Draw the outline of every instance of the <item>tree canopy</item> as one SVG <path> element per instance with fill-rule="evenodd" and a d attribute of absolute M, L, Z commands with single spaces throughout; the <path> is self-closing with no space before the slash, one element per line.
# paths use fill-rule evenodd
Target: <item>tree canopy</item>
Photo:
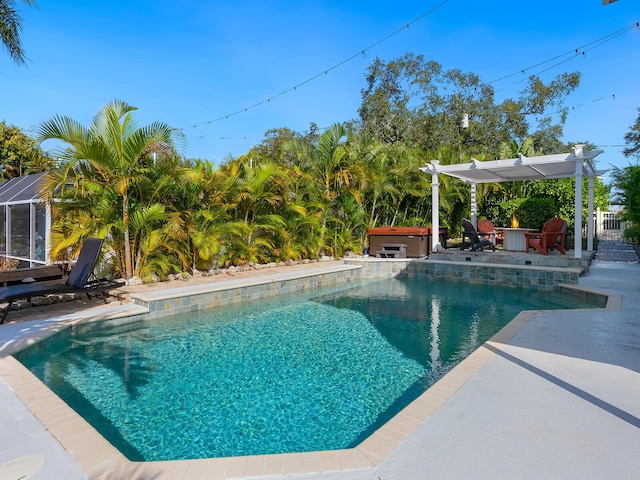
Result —
<path fill-rule="evenodd" d="M 638 108 L 638 116 L 635 121 L 633 125 L 631 125 L 630 130 L 625 134 L 624 139 L 628 146 L 622 151 L 626 157 L 633 157 L 640 160 L 640 108 Z"/>
<path fill-rule="evenodd" d="M 625 236 L 636 243 L 640 242 L 640 162 L 640 119 L 640 108 L 638 108 L 639 116 L 626 134 L 624 138 L 628 145 L 623 154 L 628 158 L 636 158 L 636 163 L 623 167 L 615 167 L 612 173 L 614 192 L 613 204 L 614 203 L 625 207 L 622 213 L 622 219 L 632 223 L 627 229 Z"/>
<path fill-rule="evenodd" d="M 7 125 L 3 119 L 0 123 L 0 163 L 2 166 L 0 177 L 6 179 L 14 178 L 18 176 L 41 172 L 48 170 L 52 163 L 51 159 L 43 155 L 36 141 L 24 133 L 19 127 Z"/>
<path fill-rule="evenodd" d="M 508 98 L 497 104 L 493 86 L 482 81 L 479 76 L 456 69 L 444 70 L 438 62 L 425 60 L 423 56 L 407 53 L 403 57 L 386 62 L 376 58 L 368 68 L 366 75 L 367 87 L 362 90 L 362 102 L 359 112 L 361 129 L 381 142 L 388 143 L 400 142 L 426 150 L 435 150 L 445 145 L 458 150 L 461 156 L 485 154 L 492 158 L 498 158 L 501 145 L 514 141 L 521 143 L 533 137 L 538 153 L 556 153 L 561 144 L 562 128 L 567 112 L 563 105 L 565 97 L 579 86 L 580 72 L 564 73 L 546 84 L 538 76 L 530 76 L 526 85 L 517 98 Z"/>

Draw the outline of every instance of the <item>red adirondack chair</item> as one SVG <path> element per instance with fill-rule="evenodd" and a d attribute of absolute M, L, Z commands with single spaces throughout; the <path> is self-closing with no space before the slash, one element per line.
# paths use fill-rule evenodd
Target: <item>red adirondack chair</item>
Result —
<path fill-rule="evenodd" d="M 555 217 L 545 223 L 540 233 L 525 233 L 526 241 L 526 251 L 528 254 L 530 246 L 546 256 L 550 250 L 554 249 L 558 250 L 561 254 L 565 254 L 564 245 L 565 241 L 566 221 L 559 217 Z"/>
<path fill-rule="evenodd" d="M 477 221 L 477 231 L 479 236 L 484 238 L 488 238 L 494 246 L 499 243 L 503 243 L 503 235 L 500 231 L 496 231 L 493 223 L 486 219 L 482 219 Z"/>

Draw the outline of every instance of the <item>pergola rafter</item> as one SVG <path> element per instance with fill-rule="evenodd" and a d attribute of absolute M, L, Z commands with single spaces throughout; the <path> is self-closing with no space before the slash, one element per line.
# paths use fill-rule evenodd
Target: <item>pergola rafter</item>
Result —
<path fill-rule="evenodd" d="M 519 154 L 518 158 L 492 161 L 479 161 L 473 158 L 471 163 L 448 165 L 442 165 L 437 161 L 428 162 L 421 170 L 432 175 L 432 231 L 439 231 L 439 189 L 438 174 L 445 174 L 460 179 L 471 186 L 471 221 L 476 227 L 477 221 L 476 184 L 481 183 L 493 183 L 564 178 L 575 178 L 575 216 L 574 239 L 574 257 L 581 258 L 582 252 L 582 177 L 587 176 L 589 180 L 588 196 L 588 219 L 593 217 L 594 178 L 607 172 L 604 170 L 596 170 L 594 158 L 604 152 L 601 150 L 585 151 L 583 145 L 575 145 L 572 153 L 529 157 Z M 587 230 L 587 249 L 593 251 L 593 223 L 589 222 Z M 432 251 L 436 252 L 441 248 L 438 235 L 432 235 Z"/>

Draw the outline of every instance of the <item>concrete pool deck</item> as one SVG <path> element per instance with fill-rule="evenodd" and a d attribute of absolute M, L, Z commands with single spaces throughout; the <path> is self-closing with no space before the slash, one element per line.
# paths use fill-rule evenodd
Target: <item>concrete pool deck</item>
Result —
<path fill-rule="evenodd" d="M 393 440 L 393 431 L 386 432 L 392 447 L 385 456 L 363 468 L 343 457 L 343 471 L 336 467 L 340 458 L 331 454 L 306 457 L 312 467 L 297 473 L 282 466 L 281 474 L 261 477 L 299 479 L 389 480 L 393 479 L 550 478 L 566 479 L 637 478 L 637 457 L 640 445 L 640 263 L 624 263 L 634 258 L 624 245 L 601 243 L 601 247 L 588 273 L 578 280 L 581 287 L 612 293 L 615 297 L 606 310 L 531 312 L 520 316 L 489 342 L 479 349 L 464 369 L 456 368 L 439 382 L 441 400 L 425 407 L 430 413 L 414 425 L 403 441 Z M 2 378 L 0 385 L 0 479 L 21 477 L 8 475 L 19 470 L 15 460 L 23 459 L 33 467 L 42 467 L 32 478 L 84 479 L 89 477 L 70 453 L 65 450 Z M 162 479 L 249 478 L 260 469 L 255 467 L 220 474 L 205 460 L 187 469 L 173 468 L 166 462 L 152 462 L 152 469 L 114 470 L 99 478 L 147 478 Z M 53 317 L 0 326 L 0 347 L 21 335 L 28 335 L 41 324 L 55 322 Z M 129 307 L 97 305 L 90 310 L 97 316 L 102 309 Z M 83 315 L 87 312 L 72 312 L 65 315 Z"/>

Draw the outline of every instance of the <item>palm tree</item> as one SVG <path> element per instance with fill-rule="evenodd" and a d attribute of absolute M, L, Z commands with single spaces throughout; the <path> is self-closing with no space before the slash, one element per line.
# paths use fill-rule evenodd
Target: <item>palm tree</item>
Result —
<path fill-rule="evenodd" d="M 430 220 L 431 204 L 431 197 L 428 193 L 431 187 L 431 179 L 418 169 L 424 165 L 424 161 L 411 150 L 399 143 L 393 146 L 395 161 L 391 170 L 393 184 L 398 194 L 395 204 L 390 202 L 394 207 L 391 225 L 398 224 L 408 226 L 419 226 Z"/>
<path fill-rule="evenodd" d="M 612 186 L 616 189 L 613 201 L 618 205 L 624 206 L 623 219 L 628 220 L 636 224 L 640 225 L 640 164 L 631 164 L 625 167 L 620 167 L 614 166 L 612 170 Z"/>
<path fill-rule="evenodd" d="M 233 219 L 244 224 L 243 231 L 237 230 L 241 235 L 233 235 L 228 238 L 228 247 L 224 258 L 226 262 L 245 263 L 275 260 L 273 252 L 281 250 L 281 239 L 286 236 L 286 223 L 281 214 L 285 205 L 285 194 L 288 188 L 288 168 L 265 158 L 256 162 L 245 156 L 229 162 L 222 166 L 222 171 L 227 177 L 235 179 L 235 190 L 233 196 L 234 212 Z"/>
<path fill-rule="evenodd" d="M 17 64 L 21 65 L 25 64 L 25 53 L 22 49 L 20 35 L 22 28 L 22 19 L 16 9 L 14 0 L 0 0 L 0 38 L 9 55 Z M 36 0 L 22 0 L 26 5 L 36 5 Z"/>
<path fill-rule="evenodd" d="M 362 168 L 353 162 L 348 153 L 347 137 L 348 133 L 345 127 L 340 124 L 333 124 L 319 138 L 317 144 L 298 139 L 291 140 L 283 147 L 285 152 L 293 153 L 296 157 L 295 167 L 309 175 L 315 181 L 316 200 L 323 202 L 323 213 L 320 234 L 320 246 L 331 238 L 331 234 L 327 235 L 328 217 L 336 218 L 339 214 L 339 196 L 344 195 L 354 195 L 359 202 L 359 186 L 364 179 Z"/>
<path fill-rule="evenodd" d="M 176 169 L 167 174 L 171 177 L 156 194 L 165 201 L 167 222 L 165 228 L 165 248 L 176 255 L 181 262 L 183 271 L 210 268 L 215 257 L 222 249 L 227 238 L 244 232 L 243 225 L 232 220 L 231 212 L 235 209 L 232 199 L 235 189 L 235 178 L 229 177 L 218 170 L 214 170 L 210 163 L 199 161 L 193 166 Z"/>
<path fill-rule="evenodd" d="M 285 178 L 287 189 L 281 214 L 286 221 L 286 230 L 282 236 L 280 256 L 284 259 L 314 258 L 321 249 L 325 246 L 321 238 L 321 231 L 322 221 L 325 215 L 326 205 L 322 200 L 322 196 L 318 191 L 317 182 L 311 174 L 297 167 L 289 168 L 288 174 Z"/>
<path fill-rule="evenodd" d="M 139 128 L 131 112 L 137 109 L 121 100 L 114 100 L 98 111 L 88 129 L 69 117 L 56 116 L 42 124 L 37 132 L 40 142 L 50 139 L 62 140 L 65 144 L 65 148 L 55 153 L 61 166 L 52 176 L 47 188 L 50 205 L 54 195 L 91 205 L 89 198 L 98 192 L 105 203 L 101 204 L 107 211 L 118 205 L 122 216 L 116 220 L 99 216 L 102 211 L 93 204 L 94 230 L 102 230 L 102 234 L 111 233 L 115 245 L 122 245 L 116 252 L 123 263 L 124 275 L 127 279 L 133 277 L 133 266 L 139 245 L 134 244 L 131 234 L 131 214 L 143 208 L 151 208 L 149 200 L 155 188 L 149 178 L 149 169 L 153 167 L 152 156 L 173 156 L 181 136 L 176 130 L 161 122 L 157 122 Z M 71 185 L 72 191 L 66 192 Z"/>

